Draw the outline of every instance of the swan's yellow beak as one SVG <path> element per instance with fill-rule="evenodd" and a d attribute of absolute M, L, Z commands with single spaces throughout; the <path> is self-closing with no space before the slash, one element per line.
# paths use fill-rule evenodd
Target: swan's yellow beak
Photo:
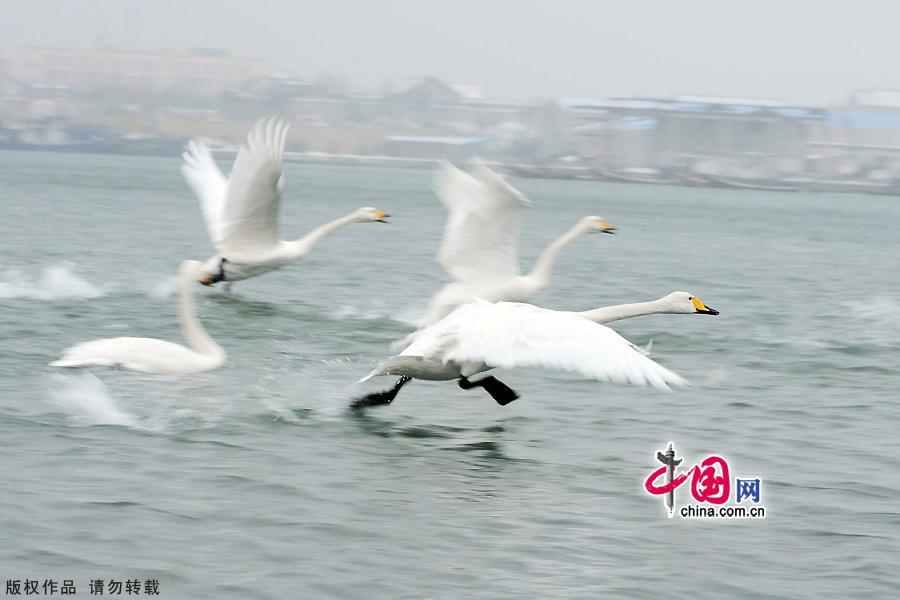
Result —
<path fill-rule="evenodd" d="M 596 223 L 599 230 L 603 233 L 614 234 L 615 230 L 614 226 L 604 219 L 597 219 Z"/>
<path fill-rule="evenodd" d="M 695 308 L 695 312 L 700 314 L 717 315 L 720 313 L 718 311 L 707 306 L 698 298 L 692 296 L 691 301 Z"/>
<path fill-rule="evenodd" d="M 210 286 L 214 284 L 215 280 L 213 276 L 207 273 L 203 273 L 203 275 L 197 280 L 202 284 L 206 286 Z"/>
<path fill-rule="evenodd" d="M 390 216 L 386 213 L 382 211 L 376 209 L 375 214 L 375 218 L 376 222 L 378 222 L 387 223 L 386 218 Z"/>

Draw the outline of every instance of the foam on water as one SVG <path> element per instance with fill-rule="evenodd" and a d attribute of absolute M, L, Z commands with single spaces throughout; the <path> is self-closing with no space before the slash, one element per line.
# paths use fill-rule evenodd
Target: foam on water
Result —
<path fill-rule="evenodd" d="M 178 289 L 178 276 L 173 274 L 173 275 L 162 277 L 158 279 L 151 279 L 146 288 L 146 293 L 153 298 L 165 299 L 174 296 Z"/>
<path fill-rule="evenodd" d="M 53 375 L 52 382 L 51 397 L 54 403 L 68 415 L 72 423 L 78 425 L 118 425 L 128 427 L 136 427 L 138 422 L 135 416 L 121 409 L 102 381 L 90 372 L 86 371 L 75 375 Z"/>
<path fill-rule="evenodd" d="M 122 373 L 123 378 L 117 382 L 117 395 L 113 395 L 105 383 L 91 371 L 84 370 L 73 374 L 54 374 L 50 380 L 49 398 L 53 407 L 67 414 L 69 424 L 76 426 L 117 425 L 137 430 L 163 434 L 171 434 L 212 429 L 234 417 L 238 418 L 259 412 L 258 403 L 242 407 L 236 406 L 234 401 L 223 400 L 217 394 L 206 392 L 195 393 L 187 398 L 183 384 L 177 379 L 143 378 L 132 373 Z"/>
<path fill-rule="evenodd" d="M 0 299 L 10 299 L 23 298 L 48 301 L 53 301 L 69 299 L 91 299 L 103 297 L 107 292 L 75 274 L 68 262 L 44 267 L 38 272 L 16 267 L 8 268 L 0 273 Z"/>
<path fill-rule="evenodd" d="M 102 298 L 114 293 L 125 292 L 125 288 L 108 282 L 98 286 L 76 273 L 77 268 L 67 261 L 37 269 L 31 269 L 19 267 L 10 267 L 0 271 L 0 299 L 29 299 L 47 301 L 80 300 Z M 178 279 L 176 274 L 157 274 L 147 278 L 139 289 L 148 296 L 159 299 L 166 299 L 174 296 L 178 288 Z M 129 294 L 134 288 L 130 285 L 127 288 Z"/>
<path fill-rule="evenodd" d="M 361 306 L 354 304 L 341 304 L 331 311 L 330 318 L 337 320 L 355 319 L 367 321 L 379 321 L 390 320 L 414 327 L 418 326 L 423 310 L 420 306 L 409 306 L 396 309 L 384 302 L 377 302 Z"/>
<path fill-rule="evenodd" d="M 900 304 L 897 300 L 883 297 L 875 297 L 864 302 L 850 303 L 844 303 L 845 314 L 850 315 L 862 325 L 870 327 L 873 332 L 877 331 L 884 334 L 890 334 L 893 338 L 900 330 Z"/>

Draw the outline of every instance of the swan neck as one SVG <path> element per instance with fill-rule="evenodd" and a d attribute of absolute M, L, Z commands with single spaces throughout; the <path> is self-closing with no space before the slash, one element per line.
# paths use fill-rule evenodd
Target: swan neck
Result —
<path fill-rule="evenodd" d="M 537 259 L 528 277 L 534 280 L 539 286 L 545 286 L 549 281 L 550 274 L 563 249 L 585 233 L 580 224 L 574 227 L 547 246 Z"/>
<path fill-rule="evenodd" d="M 658 299 L 653 301 L 616 305 L 575 313 L 579 316 L 586 318 L 597 323 L 605 323 L 640 316 L 663 313 L 666 312 Z"/>
<path fill-rule="evenodd" d="M 212 356 L 224 356 L 224 351 L 208 334 L 197 317 L 193 296 L 193 288 L 196 283 L 196 273 L 187 273 L 181 280 L 179 307 L 179 323 L 183 337 L 190 347 L 199 353 Z"/>
<path fill-rule="evenodd" d="M 292 242 L 287 242 L 290 246 L 290 258 L 295 259 L 299 258 L 305 255 L 317 244 L 323 239 L 334 232 L 355 222 L 355 215 L 352 213 L 326 223 L 314 229 L 301 238 Z"/>

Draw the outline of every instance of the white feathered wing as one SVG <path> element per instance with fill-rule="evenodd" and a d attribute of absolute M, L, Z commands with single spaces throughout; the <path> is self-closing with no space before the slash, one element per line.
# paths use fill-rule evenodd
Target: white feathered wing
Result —
<path fill-rule="evenodd" d="M 184 154 L 183 175 L 200 199 L 202 210 L 212 242 L 220 253 L 228 255 L 264 251 L 278 244 L 278 218 L 283 187 L 283 153 L 289 127 L 283 120 L 272 118 L 258 121 L 249 133 L 236 158 L 230 176 L 227 180 L 216 165 L 208 148 L 200 142 L 192 141 Z"/>
<path fill-rule="evenodd" d="M 436 174 L 434 180 L 434 190 L 449 212 L 438 257 L 439 262 L 449 275 L 461 281 L 468 282 L 495 281 L 514 277 L 520 274 L 518 259 L 518 223 L 522 209 L 528 205 L 527 199 L 490 169 L 481 165 L 469 174 L 445 162 Z"/>
<path fill-rule="evenodd" d="M 520 303 L 474 301 L 461 307 L 442 320 L 416 333 L 411 343 L 400 356 L 417 356 L 462 364 L 482 364 L 498 368 L 518 368 L 539 367 L 577 373 L 593 379 L 666 389 L 687 384 L 684 379 L 646 356 L 631 343 L 611 329 L 569 313 L 554 311 Z"/>

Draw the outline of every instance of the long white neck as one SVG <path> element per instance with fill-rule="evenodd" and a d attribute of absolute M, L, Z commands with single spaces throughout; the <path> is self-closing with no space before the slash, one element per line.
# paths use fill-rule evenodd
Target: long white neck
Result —
<path fill-rule="evenodd" d="M 668 312 L 661 299 L 652 301 L 609 306 L 581 312 L 573 313 L 579 316 L 598 323 L 605 323 L 634 317 L 652 314 L 658 314 Z"/>
<path fill-rule="evenodd" d="M 550 274 L 554 265 L 563 249 L 575 240 L 585 234 L 585 228 L 580 224 L 578 224 L 546 247 L 544 251 L 540 254 L 533 267 L 527 277 L 533 280 L 536 287 L 540 289 L 546 286 L 549 282 Z"/>
<path fill-rule="evenodd" d="M 326 223 L 314 229 L 302 238 L 287 243 L 290 248 L 290 259 L 298 259 L 310 252 L 312 248 L 327 236 L 344 227 L 356 222 L 355 212 Z"/>
<path fill-rule="evenodd" d="M 193 299 L 193 288 L 196 284 L 196 275 L 190 272 L 182 276 L 180 284 L 179 313 L 179 322 L 182 334 L 190 347 L 199 353 L 211 356 L 224 357 L 224 351 L 207 333 L 197 317 Z"/>

